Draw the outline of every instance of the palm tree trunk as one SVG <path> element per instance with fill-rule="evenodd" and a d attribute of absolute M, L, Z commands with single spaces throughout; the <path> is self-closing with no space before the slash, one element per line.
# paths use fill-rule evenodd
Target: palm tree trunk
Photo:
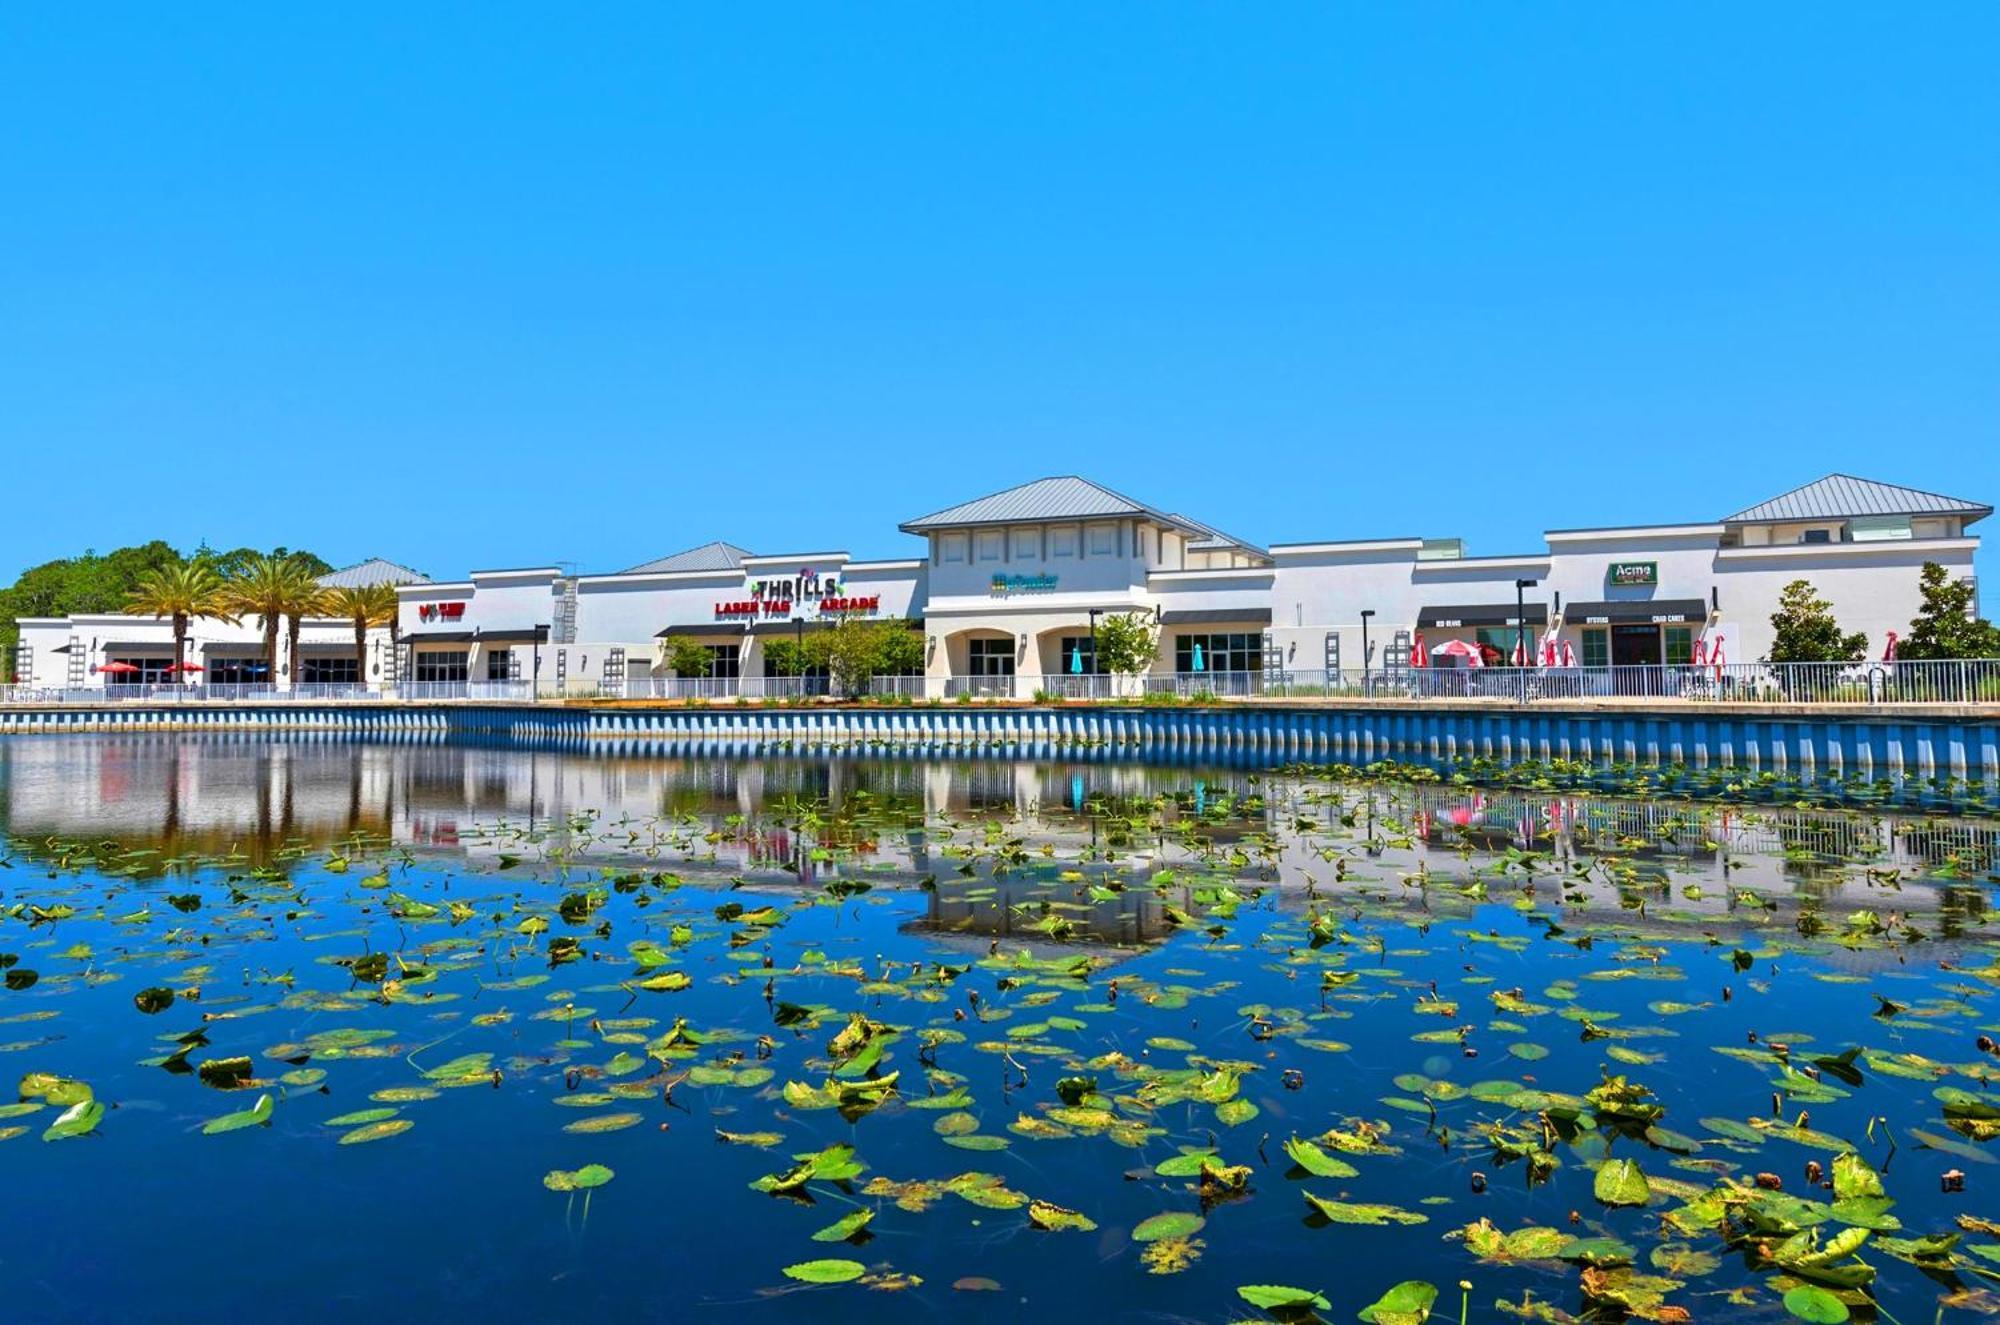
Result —
<path fill-rule="evenodd" d="M 264 619 L 264 642 L 266 653 L 266 674 L 268 683 L 275 688 L 277 679 L 277 665 L 278 619 L 276 615 L 267 614 Z"/>
<path fill-rule="evenodd" d="M 301 621 L 297 615 L 287 617 L 288 664 L 289 670 L 288 676 L 290 688 L 296 688 L 300 680 L 299 640 Z"/>
<path fill-rule="evenodd" d="M 184 668 L 186 639 L 188 630 L 188 617 L 177 612 L 172 619 L 174 638 L 174 684 L 179 685 L 184 684 L 186 675 Z"/>
<path fill-rule="evenodd" d="M 357 667 L 357 682 L 365 687 L 367 678 L 367 667 L 366 644 L 367 622 L 365 615 L 357 614 L 353 621 Z"/>

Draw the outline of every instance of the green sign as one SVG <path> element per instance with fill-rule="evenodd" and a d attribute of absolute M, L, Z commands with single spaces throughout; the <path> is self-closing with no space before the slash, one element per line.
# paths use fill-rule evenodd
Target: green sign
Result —
<path fill-rule="evenodd" d="M 1607 574 L 1607 582 L 1614 586 L 1656 586 L 1658 582 L 1658 563 L 1651 561 L 1637 562 L 1615 562 L 1610 564 Z"/>
<path fill-rule="evenodd" d="M 991 591 L 998 595 L 1029 592 L 1049 592 L 1057 589 L 1058 577 L 1051 574 L 1017 574 L 1013 575 L 995 574 L 991 582 Z"/>

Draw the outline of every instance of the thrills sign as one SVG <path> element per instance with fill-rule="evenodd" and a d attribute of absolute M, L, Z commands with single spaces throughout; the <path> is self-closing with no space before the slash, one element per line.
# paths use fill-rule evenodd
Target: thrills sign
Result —
<path fill-rule="evenodd" d="M 715 603 L 715 615 L 722 619 L 790 618 L 795 613 L 808 617 L 829 617 L 873 614 L 880 610 L 880 596 L 854 596 L 847 593 L 835 575 L 822 575 L 809 568 L 801 568 L 793 577 L 752 579 L 746 583 L 747 599 Z"/>

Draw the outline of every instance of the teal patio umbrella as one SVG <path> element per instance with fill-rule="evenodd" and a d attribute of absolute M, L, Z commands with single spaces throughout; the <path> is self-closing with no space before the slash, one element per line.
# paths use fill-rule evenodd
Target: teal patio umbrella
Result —
<path fill-rule="evenodd" d="M 1083 662 L 1079 645 L 1073 645 L 1072 656 L 1070 662 L 1070 670 L 1072 674 L 1080 674 L 1084 671 Z"/>
<path fill-rule="evenodd" d="M 1203 650 L 1201 643 L 1193 644 L 1191 661 L 1192 670 L 1198 672 L 1205 671 L 1205 662 Z"/>

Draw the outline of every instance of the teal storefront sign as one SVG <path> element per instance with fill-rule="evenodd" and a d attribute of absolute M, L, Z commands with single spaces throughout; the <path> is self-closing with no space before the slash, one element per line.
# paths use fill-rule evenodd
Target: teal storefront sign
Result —
<path fill-rule="evenodd" d="M 1019 574 L 1011 575 L 997 574 L 992 577 L 991 589 L 994 594 L 1002 595 L 1022 593 L 1051 592 L 1057 588 L 1058 577 L 1052 574 Z"/>
<path fill-rule="evenodd" d="M 1656 586 L 1659 582 L 1657 561 L 1634 561 L 1630 562 L 1613 562 L 1608 566 L 1607 581 L 1612 586 Z"/>

